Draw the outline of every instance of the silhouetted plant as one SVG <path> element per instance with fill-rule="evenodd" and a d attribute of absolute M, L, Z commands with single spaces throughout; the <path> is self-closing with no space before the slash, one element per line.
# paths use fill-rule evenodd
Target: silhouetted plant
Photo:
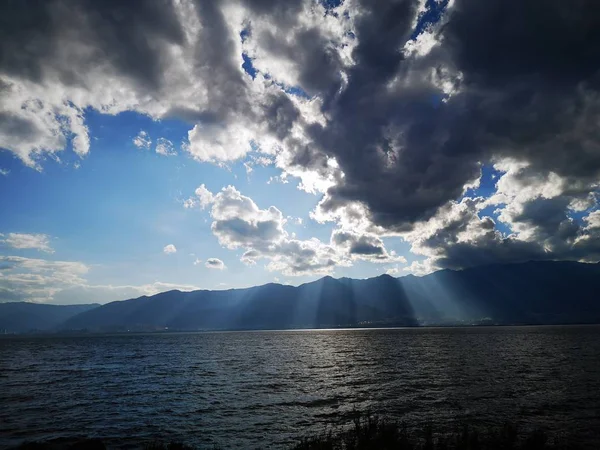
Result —
<path fill-rule="evenodd" d="M 447 433 L 436 432 L 432 424 L 426 424 L 423 428 L 410 431 L 405 423 L 401 423 L 370 414 L 361 414 L 356 412 L 353 418 L 352 425 L 349 429 L 331 429 L 317 435 L 301 438 L 297 444 L 291 446 L 289 450 L 443 450 L 575 450 L 580 448 L 563 436 L 559 439 L 556 435 L 551 438 L 540 429 L 527 433 L 520 433 L 516 425 L 507 423 L 499 427 L 484 427 L 478 428 L 466 425 L 453 432 Z M 104 445 L 99 439 L 88 439 L 65 445 L 60 445 L 55 442 L 27 443 L 20 446 L 19 450 L 104 450 Z M 156 441 L 140 446 L 145 450 L 193 450 L 193 447 L 177 442 L 166 443 Z"/>
<path fill-rule="evenodd" d="M 357 415 L 353 420 L 353 426 L 348 430 L 341 430 L 335 433 L 331 430 L 327 433 L 308 438 L 303 438 L 292 450 L 403 450 L 563 450 L 574 450 L 580 448 L 575 445 L 560 441 L 556 439 L 552 440 L 541 430 L 536 430 L 521 437 L 516 426 L 512 424 L 506 424 L 498 428 L 491 427 L 482 429 L 475 428 L 465 425 L 455 432 L 436 435 L 433 426 L 429 424 L 425 426 L 421 432 L 409 432 L 405 423 L 401 424 L 370 415 Z"/>

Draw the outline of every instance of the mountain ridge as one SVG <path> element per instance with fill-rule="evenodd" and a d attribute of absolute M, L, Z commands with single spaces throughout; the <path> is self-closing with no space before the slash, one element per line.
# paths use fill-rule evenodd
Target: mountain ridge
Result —
<path fill-rule="evenodd" d="M 408 326 L 431 325 L 600 323 L 600 303 L 595 292 L 600 292 L 600 263 L 583 263 L 568 261 L 530 261 L 517 264 L 497 264 L 460 270 L 445 269 L 423 276 L 408 275 L 396 278 L 388 274 L 362 279 L 325 277 L 296 286 L 274 283 L 246 288 L 233 288 L 225 290 L 167 291 L 154 295 L 116 301 L 89 308 L 42 329 L 48 330 L 125 331 L 252 329 L 317 328 L 368 326 Z"/>
<path fill-rule="evenodd" d="M 52 331 L 70 318 L 82 312 L 96 308 L 102 305 L 95 303 L 87 304 L 65 305 L 44 304 L 24 302 L 6 302 L 0 304 L 0 334 L 3 332 L 9 333 L 35 331 Z"/>

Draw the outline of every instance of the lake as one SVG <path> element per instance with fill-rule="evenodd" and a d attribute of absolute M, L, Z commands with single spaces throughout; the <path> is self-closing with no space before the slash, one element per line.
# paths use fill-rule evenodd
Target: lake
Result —
<path fill-rule="evenodd" d="M 108 445 L 126 447 L 152 438 L 173 439 L 201 447 L 244 448 L 284 448 L 297 437 L 324 430 L 327 426 L 348 424 L 355 410 L 370 411 L 406 421 L 409 425 L 429 422 L 448 430 L 461 421 L 480 424 L 500 424 L 510 419 L 525 428 L 535 427 L 572 432 L 591 444 L 593 430 L 600 429 L 600 326 L 494 327 L 337 330 L 140 334 L 84 336 L 13 336 L 0 339 L 0 448 L 10 447 L 25 441 L 77 436 L 101 437 Z"/>

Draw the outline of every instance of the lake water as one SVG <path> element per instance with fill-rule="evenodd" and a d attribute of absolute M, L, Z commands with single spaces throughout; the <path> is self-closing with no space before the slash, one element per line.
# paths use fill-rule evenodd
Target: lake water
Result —
<path fill-rule="evenodd" d="M 569 431 L 591 442 L 593 431 L 600 429 L 600 326 L 576 327 L 501 327 L 364 330 L 337 330 L 198 333 L 64 337 L 7 337 L 0 340 L 0 448 L 8 448 L 23 441 L 78 436 L 102 437 L 108 444 L 124 446 L 155 438 L 173 439 L 201 447 L 244 448 L 284 448 L 298 436 L 323 431 L 326 426 L 348 424 L 354 409 L 370 411 L 406 421 L 410 425 L 428 421 L 439 427 L 453 427 L 460 421 L 501 424 L 508 419 L 524 426 Z"/>

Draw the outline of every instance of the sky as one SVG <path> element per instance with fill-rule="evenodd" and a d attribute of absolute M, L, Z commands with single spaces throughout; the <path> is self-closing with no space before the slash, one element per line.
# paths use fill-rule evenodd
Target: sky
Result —
<path fill-rule="evenodd" d="M 561 1 L 513 0 L 363 0 L 327 1 L 305 0 L 169 0 L 133 2 L 81 0 L 9 0 L 0 4 L 0 301 L 25 301 L 64 304 L 106 302 L 177 289 L 229 289 L 273 282 L 297 285 L 325 276 L 365 278 L 387 273 L 394 276 L 532 260 L 568 260 L 596 263 L 600 258 L 600 211 L 597 204 L 600 178 L 600 19 L 594 0 Z"/>

